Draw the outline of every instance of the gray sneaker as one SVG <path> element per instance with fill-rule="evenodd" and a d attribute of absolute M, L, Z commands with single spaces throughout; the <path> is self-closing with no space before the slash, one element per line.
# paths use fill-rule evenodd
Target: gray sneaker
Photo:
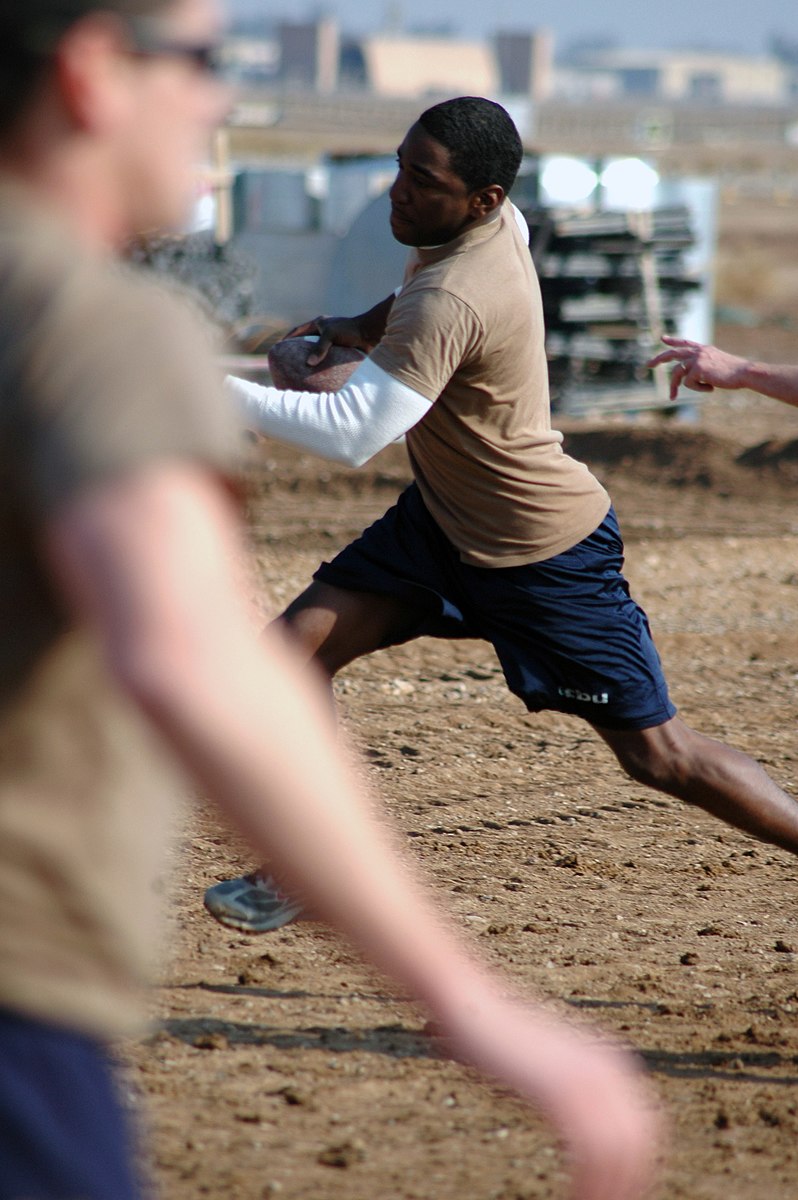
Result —
<path fill-rule="evenodd" d="M 285 894 L 271 876 L 265 876 L 257 871 L 250 874 L 221 882 L 207 889 L 204 896 L 204 904 L 209 913 L 223 925 L 243 932 L 260 933 L 275 930 L 297 919 L 303 912 L 303 905 L 294 898 Z"/>

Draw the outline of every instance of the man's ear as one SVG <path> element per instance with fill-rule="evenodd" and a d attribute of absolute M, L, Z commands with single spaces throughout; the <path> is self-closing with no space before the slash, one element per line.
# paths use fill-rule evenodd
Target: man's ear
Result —
<path fill-rule="evenodd" d="M 505 199 L 504 189 L 499 184 L 492 184 L 475 192 L 471 198 L 471 210 L 475 218 L 485 217 L 499 208 Z"/>
<path fill-rule="evenodd" d="M 127 44 L 123 22 L 111 14 L 95 13 L 82 18 L 65 32 L 54 54 L 54 76 L 61 102 L 73 125 L 82 131 L 102 132 L 114 125 L 129 103 L 124 81 L 129 69 L 123 56 Z"/>

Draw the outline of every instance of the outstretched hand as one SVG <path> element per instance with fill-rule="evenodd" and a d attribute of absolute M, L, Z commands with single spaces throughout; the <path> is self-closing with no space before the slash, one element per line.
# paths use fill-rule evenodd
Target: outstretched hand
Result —
<path fill-rule="evenodd" d="M 731 389 L 743 386 L 744 372 L 748 366 L 747 360 L 727 353 L 714 346 L 663 335 L 662 340 L 668 347 L 645 364 L 652 369 L 667 363 L 675 363 L 670 379 L 670 398 L 675 399 L 681 385 L 695 391 L 710 392 L 716 387 Z"/>

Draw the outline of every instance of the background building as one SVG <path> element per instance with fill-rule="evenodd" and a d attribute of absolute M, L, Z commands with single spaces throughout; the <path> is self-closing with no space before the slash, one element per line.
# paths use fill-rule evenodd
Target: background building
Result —
<path fill-rule="evenodd" d="M 646 51 L 628 49 L 613 49 L 581 54 L 577 60 L 555 76 L 555 93 L 563 98 L 591 95 L 597 98 L 612 99 L 629 98 L 656 99 L 673 103 L 734 104 L 779 104 L 790 97 L 792 72 L 788 65 L 774 57 L 744 57 L 711 52 Z"/>
<path fill-rule="evenodd" d="M 324 94 L 334 92 L 339 84 L 340 38 L 338 23 L 328 17 L 314 22 L 302 23 L 283 22 L 279 24 L 277 34 L 279 57 L 278 79 L 283 84 L 308 88 Z"/>

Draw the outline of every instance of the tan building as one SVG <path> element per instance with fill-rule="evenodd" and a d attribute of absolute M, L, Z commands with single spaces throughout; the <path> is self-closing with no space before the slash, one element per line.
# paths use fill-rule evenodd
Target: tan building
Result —
<path fill-rule="evenodd" d="M 790 76 L 788 68 L 775 58 L 735 56 L 712 52 L 644 51 L 629 49 L 597 52 L 568 72 L 583 93 L 589 80 L 593 81 L 593 94 L 605 98 L 648 98 L 671 102 L 735 104 L 783 104 L 789 96 Z M 562 86 L 557 88 L 558 93 L 563 94 Z"/>
<path fill-rule="evenodd" d="M 499 70 L 492 47 L 486 43 L 438 37 L 381 34 L 364 38 L 360 44 L 365 70 L 366 87 L 375 94 L 388 97 L 420 97 L 432 95 L 456 95 L 460 94 L 493 95 L 499 91 Z"/>

